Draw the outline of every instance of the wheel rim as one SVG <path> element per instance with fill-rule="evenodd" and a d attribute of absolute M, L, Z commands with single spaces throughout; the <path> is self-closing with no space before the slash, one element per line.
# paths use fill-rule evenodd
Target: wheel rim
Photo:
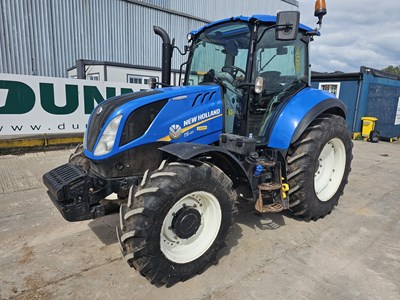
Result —
<path fill-rule="evenodd" d="M 334 138 L 327 143 L 322 150 L 319 156 L 318 161 L 318 167 L 315 173 L 314 182 L 315 192 L 319 200 L 324 202 L 330 200 L 334 195 L 337 191 L 342 181 L 344 173 L 346 162 L 346 153 L 344 143 L 338 138 Z"/>
<path fill-rule="evenodd" d="M 216 197 L 208 192 L 200 191 L 196 191 L 185 196 L 178 200 L 168 212 L 163 222 L 160 235 L 160 246 L 161 250 L 168 259 L 176 263 L 187 263 L 195 260 L 205 253 L 212 245 L 218 234 L 220 227 L 222 218 L 221 207 Z M 190 232 L 191 236 L 187 238 L 183 238 L 186 235 L 177 233 L 173 227 L 176 223 L 177 215 L 184 213 L 196 220 L 196 216 L 200 216 L 200 223 L 189 227 L 185 232 Z M 186 209 L 183 213 L 181 209 Z M 197 223 L 194 221 L 191 223 Z"/>

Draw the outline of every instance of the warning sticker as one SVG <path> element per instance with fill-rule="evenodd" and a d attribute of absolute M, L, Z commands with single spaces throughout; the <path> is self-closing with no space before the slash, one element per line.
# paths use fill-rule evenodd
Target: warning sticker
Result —
<path fill-rule="evenodd" d="M 395 124 L 393 125 L 400 125 L 400 97 L 399 97 L 397 109 L 395 121 Z"/>

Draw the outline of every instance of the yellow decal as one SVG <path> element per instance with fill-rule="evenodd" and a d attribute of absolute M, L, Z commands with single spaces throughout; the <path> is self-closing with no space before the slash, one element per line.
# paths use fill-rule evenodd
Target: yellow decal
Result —
<path fill-rule="evenodd" d="M 301 50 L 299 46 L 296 46 L 295 51 L 295 66 L 296 74 L 300 74 L 301 70 L 301 54 L 300 50 Z"/>
<path fill-rule="evenodd" d="M 204 125 L 206 126 L 199 126 L 197 127 L 197 131 L 204 131 L 208 129 L 208 126 Z"/>

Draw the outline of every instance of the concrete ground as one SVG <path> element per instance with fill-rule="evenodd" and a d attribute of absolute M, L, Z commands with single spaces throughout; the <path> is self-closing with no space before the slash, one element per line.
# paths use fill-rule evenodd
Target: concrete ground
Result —
<path fill-rule="evenodd" d="M 62 218 L 47 196 L 41 178 L 43 173 L 67 161 L 69 154 L 68 150 L 31 153 L 17 156 L 9 155 L 0 157 L 0 299 L 7 299 L 230 299 L 400 299 L 400 164 L 400 144 L 355 142 L 352 171 L 348 185 L 338 207 L 331 215 L 317 222 L 301 222 L 285 214 L 267 214 L 262 217 L 256 216 L 250 206 L 241 206 L 235 229 L 228 239 L 228 244 L 218 265 L 212 266 L 203 274 L 169 288 L 152 286 L 121 258 L 115 235 L 115 227 L 118 221 L 117 215 L 111 215 L 92 221 L 69 223 Z"/>

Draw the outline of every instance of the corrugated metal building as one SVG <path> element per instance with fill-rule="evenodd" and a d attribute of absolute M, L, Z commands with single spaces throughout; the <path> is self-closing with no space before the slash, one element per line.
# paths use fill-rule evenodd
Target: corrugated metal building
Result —
<path fill-rule="evenodd" d="M 160 26 L 176 38 L 176 45 L 181 47 L 185 44 L 186 36 L 189 31 L 200 27 L 209 21 L 237 15 L 274 14 L 279 10 L 298 10 L 298 1 L 292 0 L 198 0 L 194 1 L 182 0 L 144 0 L 140 1 L 130 0 L 0 0 L 0 73 L 5 73 L 65 77 L 69 67 L 75 65 L 76 60 L 81 59 L 115 62 L 154 67 L 161 67 L 161 42 L 152 30 L 153 25 Z M 183 60 L 175 55 L 172 67 L 178 69 Z"/>
<path fill-rule="evenodd" d="M 381 137 L 390 138 L 400 137 L 400 76 L 365 67 L 361 67 L 360 72 L 354 73 L 312 73 L 312 83 L 313 87 L 323 89 L 333 93 L 345 103 L 348 109 L 348 118 L 349 128 L 357 135 L 361 132 L 362 126 L 362 122 L 361 118 L 366 116 L 378 118 L 376 125 L 376 130 L 379 131 Z"/>

